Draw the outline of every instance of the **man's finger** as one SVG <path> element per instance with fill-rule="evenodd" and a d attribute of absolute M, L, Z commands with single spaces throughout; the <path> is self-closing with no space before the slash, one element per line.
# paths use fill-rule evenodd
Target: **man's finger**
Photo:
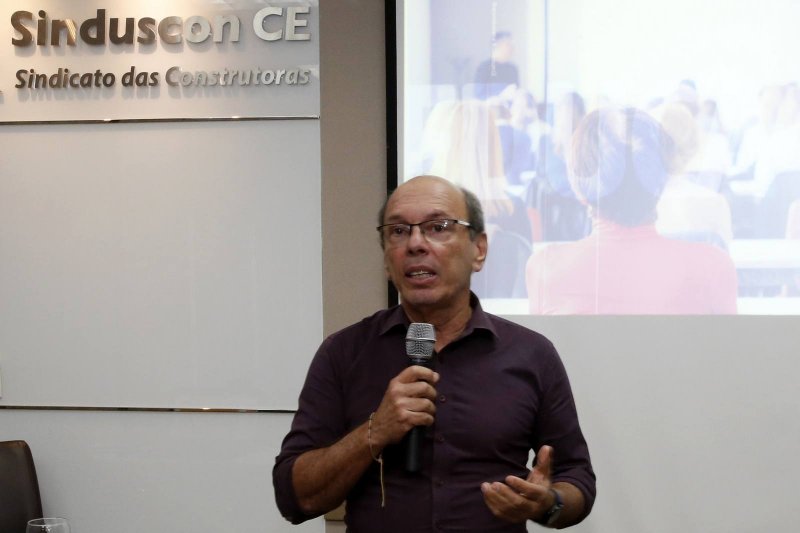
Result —
<path fill-rule="evenodd" d="M 406 411 L 413 413 L 426 413 L 432 415 L 434 415 L 436 411 L 436 405 L 430 400 L 422 398 L 406 398 L 399 405 Z"/>
<path fill-rule="evenodd" d="M 416 382 L 406 383 L 397 389 L 405 396 L 410 397 L 426 398 L 432 400 L 436 399 L 436 389 L 430 383 L 423 381 L 414 381 Z"/>
<path fill-rule="evenodd" d="M 411 383 L 417 381 L 427 381 L 428 383 L 435 384 L 439 378 L 439 374 L 428 368 L 417 365 L 406 367 L 396 378 L 400 383 Z"/>
<path fill-rule="evenodd" d="M 509 487 L 501 483 L 495 482 L 493 483 L 483 483 L 481 487 L 486 503 L 495 511 L 499 513 L 507 512 L 514 504 L 514 499 L 521 497 L 512 491 Z"/>
<path fill-rule="evenodd" d="M 510 522 L 519 522 L 524 521 L 530 516 L 533 503 L 510 487 L 500 482 L 483 483 L 481 487 L 486 505 L 495 516 Z"/>
<path fill-rule="evenodd" d="M 537 502 L 548 495 L 548 487 L 530 482 L 514 476 L 508 476 L 505 481 L 512 491 L 531 501 Z"/>
<path fill-rule="evenodd" d="M 540 485 L 549 486 L 551 477 L 551 468 L 553 453 L 553 448 L 547 445 L 543 445 L 536 454 L 536 464 L 527 477 L 527 481 Z"/>

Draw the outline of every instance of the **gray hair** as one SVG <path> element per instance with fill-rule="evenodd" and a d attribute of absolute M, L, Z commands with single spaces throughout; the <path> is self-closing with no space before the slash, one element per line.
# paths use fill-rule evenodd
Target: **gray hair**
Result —
<path fill-rule="evenodd" d="M 480 201 L 474 193 L 463 187 L 459 187 L 464 196 L 467 210 L 467 220 L 471 225 L 470 232 L 473 238 L 485 231 L 484 215 Z"/>

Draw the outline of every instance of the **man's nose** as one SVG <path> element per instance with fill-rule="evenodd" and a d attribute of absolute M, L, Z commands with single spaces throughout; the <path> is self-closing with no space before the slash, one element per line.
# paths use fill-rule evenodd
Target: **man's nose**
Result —
<path fill-rule="evenodd" d="M 407 248 L 410 252 L 427 251 L 428 245 L 427 239 L 424 235 L 420 226 L 412 226 L 407 243 Z"/>

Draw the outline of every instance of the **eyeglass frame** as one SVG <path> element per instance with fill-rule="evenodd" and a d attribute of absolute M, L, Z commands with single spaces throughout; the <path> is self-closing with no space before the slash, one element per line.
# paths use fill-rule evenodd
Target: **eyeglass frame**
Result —
<path fill-rule="evenodd" d="M 377 226 L 376 229 L 380 234 L 382 243 L 386 241 L 386 237 L 383 233 L 383 228 L 395 226 L 399 226 L 408 227 L 408 233 L 406 239 L 410 238 L 413 232 L 414 226 L 419 227 L 420 233 L 425 239 L 426 241 L 431 242 L 426 235 L 422 228 L 422 225 L 434 222 L 445 222 L 466 227 L 471 233 L 475 231 L 473 224 L 467 221 L 451 218 L 435 218 L 416 223 L 388 223 Z"/>

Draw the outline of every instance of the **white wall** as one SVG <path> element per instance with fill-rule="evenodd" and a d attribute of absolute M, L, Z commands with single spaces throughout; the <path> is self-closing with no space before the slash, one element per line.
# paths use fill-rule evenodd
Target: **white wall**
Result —
<path fill-rule="evenodd" d="M 271 468 L 292 417 L 279 413 L 182 413 L 2 410 L 6 398 L 0 400 L 0 440 L 23 438 L 31 443 L 40 479 L 45 513 L 70 516 L 76 533 L 113 530 L 118 532 L 163 531 L 231 532 L 322 531 L 326 528 L 321 518 L 299 527 L 291 526 L 279 516 L 272 495 Z M 321 116 L 317 129 L 321 145 L 308 140 L 296 162 L 304 168 L 321 163 L 322 195 L 308 200 L 321 206 L 322 261 L 309 266 L 321 269 L 325 332 L 333 331 L 385 305 L 385 289 L 380 252 L 374 233 L 374 214 L 385 193 L 385 110 L 383 4 L 370 0 L 354 0 L 324 4 L 320 6 Z M 175 160 L 208 156 L 191 144 L 201 126 L 164 126 L 163 130 L 180 129 L 186 145 L 174 151 Z M 310 350 L 300 348 L 284 355 L 287 363 L 304 373 Z M 124 377 L 129 370 L 140 376 L 143 371 L 133 356 L 109 369 Z M 157 385 L 123 380 L 119 383 L 129 390 Z M 240 394 L 238 387 L 225 385 L 219 399 Z M 225 152 L 229 135 L 218 135 L 218 151 Z M 307 340 L 316 345 L 322 336 L 313 326 Z M 284 375 L 286 365 L 281 364 L 267 379 Z M 291 179 L 311 178 L 306 170 L 292 173 Z M 59 148 L 58 141 L 41 148 L 43 154 Z M 158 383 L 160 362 L 148 375 Z M 284 380 L 289 388 L 298 386 L 297 376 Z M 82 149 L 88 152 L 103 146 L 89 142 Z M 173 149 L 176 139 L 169 136 L 165 150 Z M 312 248 L 314 243 L 297 241 L 294 245 Z M 92 366 L 80 379 L 91 381 Z M 262 173 L 266 162 L 248 172 Z M 3 148 L 1 160 L 14 156 Z M 305 127 L 294 123 L 286 132 Z M 319 302 L 309 303 L 310 316 Z M 9 264 L 8 256 L 2 256 L 0 264 Z M 0 352 L 0 372 L 6 356 Z M 14 380 L 3 383 L 13 390 Z M 272 407 L 284 407 L 282 400 Z"/>
<path fill-rule="evenodd" d="M 315 120 L 144 124 L 12 126 L 0 127 L 0 145 L 6 153 L 0 188 L 0 249 L 5 261 L 0 270 L 0 358 L 5 383 L 3 401 L 12 405 L 241 408 L 292 409 L 322 326 L 321 295 L 319 122 Z M 282 363 L 293 349 L 303 354 L 293 366 Z"/>
<path fill-rule="evenodd" d="M 2 426 L 0 437 L 24 439 L 30 444 L 36 465 L 45 515 L 68 517 L 73 532 L 164 532 L 168 531 L 265 533 L 287 530 L 289 526 L 275 510 L 270 472 L 283 435 L 288 430 L 291 415 L 250 413 L 239 414 L 47 411 L 13 411 L 0 411 Z M 323 525 L 320 519 L 292 529 L 298 532 L 322 532 Z"/>
<path fill-rule="evenodd" d="M 798 317 L 511 317 L 519 322 L 548 336 L 554 342 L 567 368 L 598 480 L 598 496 L 593 513 L 575 530 L 581 532 L 696 532 L 743 533 L 755 531 L 790 532 L 797 530 L 793 484 L 800 472 L 796 450 L 800 437 L 800 402 L 797 395 Z"/>

